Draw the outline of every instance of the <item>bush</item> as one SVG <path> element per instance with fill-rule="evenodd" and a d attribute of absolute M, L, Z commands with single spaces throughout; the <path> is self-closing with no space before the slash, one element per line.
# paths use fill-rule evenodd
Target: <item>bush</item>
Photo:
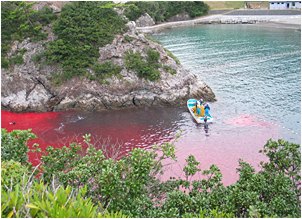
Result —
<path fill-rule="evenodd" d="M 11 187 L 6 186 L 2 195 L 2 216 L 27 217 L 72 217 L 76 215 L 84 217 L 94 217 L 105 216 L 104 208 L 111 212 L 119 212 L 108 215 L 113 216 L 148 217 L 297 217 L 301 217 L 300 190 L 300 146 L 281 140 L 275 141 L 269 140 L 262 151 L 269 157 L 269 161 L 261 164 L 262 168 L 258 173 L 250 164 L 240 160 L 238 170 L 239 180 L 233 184 L 225 187 L 222 183 L 222 175 L 218 167 L 212 164 L 208 170 L 201 170 L 198 162 L 192 154 L 186 160 L 187 164 L 183 169 L 186 179 L 175 178 L 162 182 L 156 177 L 161 173 L 163 165 L 162 161 L 168 158 L 176 160 L 174 143 L 165 143 L 148 150 L 135 148 L 126 156 L 118 160 L 106 158 L 101 150 L 97 150 L 90 142 L 91 135 L 84 135 L 83 142 L 73 143 L 68 147 L 56 148 L 49 147 L 46 154 L 42 156 L 43 172 L 40 183 L 34 178 L 25 186 L 24 181 L 16 180 L 17 184 Z M 4 176 L 12 176 L 19 180 L 23 170 L 16 170 L 21 165 L 13 162 L 5 169 L 13 167 L 13 173 L 5 172 Z M 204 176 L 200 179 L 192 180 L 190 179 L 200 173 Z"/>
<path fill-rule="evenodd" d="M 24 60 L 23 59 L 23 55 L 19 54 L 18 55 L 12 56 L 9 60 L 9 65 L 11 65 L 11 66 L 23 64 Z"/>
<path fill-rule="evenodd" d="M 1 57 L 1 68 L 8 68 L 9 67 L 9 63 L 8 59 L 4 58 L 6 57 Z"/>
<path fill-rule="evenodd" d="M 34 139 L 36 138 L 35 134 L 32 133 L 30 129 L 28 130 L 14 130 L 8 133 L 6 129 L 1 129 L 1 157 L 2 161 L 7 161 L 12 160 L 22 163 L 20 164 L 24 164 L 28 162 L 28 156 L 27 154 L 29 150 L 27 144 L 28 140 Z"/>
<path fill-rule="evenodd" d="M 164 68 L 164 70 L 172 75 L 175 75 L 177 73 L 175 69 L 174 69 L 169 66 L 166 65 L 162 68 Z"/>
<path fill-rule="evenodd" d="M 47 8 L 44 8 L 40 11 L 34 11 L 32 8 L 33 3 L 18 1 L 10 1 L 6 2 L 2 2 L 1 7 L 1 56 L 2 60 L 6 57 L 7 53 L 10 49 L 11 43 L 16 40 L 21 41 L 28 37 L 35 41 L 41 40 L 46 38 L 47 34 L 42 31 L 42 26 L 47 25 L 56 18 L 51 9 Z M 20 62 L 20 57 L 18 57 L 17 65 Z M 7 63 L 2 66 L 7 67 Z M 16 64 L 13 61 L 12 64 Z"/>
<path fill-rule="evenodd" d="M 116 212 L 121 210 L 128 215 L 133 216 L 139 216 L 147 203 L 152 203 L 149 194 L 147 185 L 156 180 L 155 175 L 160 172 L 161 160 L 167 157 L 173 157 L 174 152 L 167 143 L 163 148 L 164 153 L 159 157 L 155 151 L 148 151 L 141 149 L 135 149 L 126 157 L 116 160 L 105 158 L 103 152 L 94 148 L 90 143 L 90 135 L 84 136 L 84 143 L 87 147 L 86 152 L 83 156 L 79 156 L 79 151 L 83 150 L 81 144 L 71 144 L 70 148 L 64 147 L 61 149 L 55 149 L 50 146 L 47 150 L 48 154 L 42 157 L 44 173 L 43 171 L 43 178 L 46 182 L 50 183 L 53 177 L 58 178 L 61 183 L 65 186 L 70 185 L 74 188 L 78 188 L 87 185 L 88 191 L 88 195 L 95 202 L 101 202 L 104 207 L 111 211 Z M 142 196 L 144 201 L 141 200 Z"/>
<path fill-rule="evenodd" d="M 151 81 L 155 81 L 159 79 L 160 77 L 160 73 L 158 69 L 159 65 L 159 53 L 156 51 L 148 48 L 147 53 L 147 61 L 144 60 L 142 56 L 138 53 L 134 53 L 133 51 L 128 51 L 125 56 L 125 64 L 127 68 L 127 69 L 135 71 L 140 78 L 144 78 Z"/>
<path fill-rule="evenodd" d="M 132 42 L 135 38 L 132 37 L 128 35 L 125 35 L 123 41 L 124 42 L 128 42 L 128 43 Z"/>
<path fill-rule="evenodd" d="M 168 49 L 164 48 L 168 55 L 169 56 L 173 59 L 174 59 L 174 60 L 179 66 L 180 62 L 179 59 L 170 51 Z"/>
<path fill-rule="evenodd" d="M 116 65 L 112 62 L 111 61 L 107 61 L 107 62 L 100 64 L 95 64 L 93 67 L 93 69 L 97 78 L 101 81 L 105 79 L 113 76 L 114 75 L 118 76 L 122 69 L 120 66 Z"/>
<path fill-rule="evenodd" d="M 42 52 L 37 54 L 36 54 L 32 56 L 32 61 L 36 63 L 41 63 L 42 60 L 45 56 L 44 52 Z"/>
<path fill-rule="evenodd" d="M 60 16 L 54 24 L 53 27 L 55 33 L 58 37 L 55 41 L 51 42 L 47 47 L 45 54 L 50 63 L 57 63 L 61 65 L 63 69 L 62 82 L 66 81 L 75 76 L 85 75 L 87 68 L 95 66 L 99 53 L 98 48 L 106 45 L 112 42 L 116 34 L 124 32 L 125 22 L 113 9 L 100 7 L 106 3 L 104 2 L 74 2 L 65 5 L 62 10 Z"/>
<path fill-rule="evenodd" d="M 178 14 L 184 13 L 188 13 L 191 18 L 204 15 L 208 13 L 209 7 L 204 2 L 194 1 L 179 1 L 167 2 L 163 1 L 153 2 L 147 2 L 140 1 L 136 2 L 128 2 L 125 4 L 129 6 L 125 10 L 125 16 L 130 20 L 134 21 L 138 18 L 145 13 L 148 13 L 157 23 L 166 21 L 170 18 Z"/>
<path fill-rule="evenodd" d="M 20 163 L 13 160 L 9 160 L 11 161 L 2 161 L 1 164 L 1 183 L 2 189 L 7 190 L 11 189 L 16 185 L 21 183 L 23 179 L 27 179 L 29 174 L 29 169 Z"/>
<path fill-rule="evenodd" d="M 55 20 L 56 20 L 57 16 L 54 13 L 53 9 L 48 7 L 43 7 L 43 8 L 39 10 L 34 12 L 31 17 L 31 18 L 37 22 L 38 22 L 42 25 L 45 26 L 49 24 Z"/>
<path fill-rule="evenodd" d="M 34 181 L 28 185 L 24 184 L 17 184 L 15 187 L 8 191 L 2 191 L 2 200 L 1 217 L 19 217 L 23 218 L 27 217 L 34 218 L 74 218 L 102 218 L 127 217 L 120 212 L 110 212 L 102 210 L 92 202 L 90 198 L 85 197 L 87 190 L 87 186 L 77 189 L 73 189 L 69 186 L 64 188 L 60 186 L 58 187 L 45 185 L 43 182 Z"/>
<path fill-rule="evenodd" d="M 158 51 L 152 49 L 148 49 L 147 52 L 147 60 L 148 64 L 154 67 L 154 68 L 158 68 L 159 66 L 159 60 L 160 56 L 159 52 L 156 52 Z"/>

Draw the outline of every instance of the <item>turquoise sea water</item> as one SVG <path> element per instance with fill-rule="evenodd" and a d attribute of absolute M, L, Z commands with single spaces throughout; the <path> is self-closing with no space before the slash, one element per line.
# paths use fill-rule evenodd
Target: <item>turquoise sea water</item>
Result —
<path fill-rule="evenodd" d="M 265 28 L 260 26 L 248 25 L 201 25 L 193 27 L 177 28 L 164 31 L 153 36 L 159 41 L 177 57 L 185 68 L 198 75 L 210 86 L 215 93 L 218 101 L 213 104 L 215 117 L 233 117 L 237 115 L 249 115 L 256 116 L 259 120 L 263 120 L 275 124 L 280 127 L 281 137 L 294 142 L 300 142 L 301 87 L 301 32 L 295 30 L 271 28 Z"/>

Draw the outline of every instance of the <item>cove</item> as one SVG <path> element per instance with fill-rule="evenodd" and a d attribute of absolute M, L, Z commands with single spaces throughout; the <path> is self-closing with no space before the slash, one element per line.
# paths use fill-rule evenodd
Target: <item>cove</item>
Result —
<path fill-rule="evenodd" d="M 178 161 L 167 167 L 163 180 L 171 176 L 178 177 L 183 177 L 182 170 L 188 155 L 192 154 L 201 162 L 200 167 L 204 169 L 215 163 L 221 170 L 223 175 L 223 181 L 227 186 L 237 180 L 236 169 L 240 158 L 256 167 L 264 157 L 258 152 L 269 138 L 277 139 L 282 138 L 291 142 L 300 143 L 300 59 L 300 32 L 291 30 L 271 29 L 252 26 L 236 25 L 205 25 L 195 27 L 173 29 L 160 33 L 155 36 L 168 49 L 179 58 L 184 67 L 203 78 L 215 92 L 218 101 L 211 104 L 211 110 L 215 120 L 207 132 L 203 126 L 195 123 L 184 106 L 149 108 L 140 108 L 101 112 L 77 112 L 73 111 L 63 112 L 35 113 L 13 113 L 1 110 L 1 127 L 9 129 L 26 129 L 31 128 L 38 137 L 36 141 L 45 149 L 48 145 L 60 147 L 69 142 L 81 138 L 82 134 L 90 133 L 96 139 L 106 139 L 113 144 L 117 143 L 123 146 L 118 149 L 122 156 L 135 147 L 149 148 L 153 145 L 173 140 L 180 131 L 182 137 L 175 143 Z M 35 164 L 39 163 L 39 158 L 30 153 L 30 161 Z M 11 125 L 12 120 L 17 124 Z"/>

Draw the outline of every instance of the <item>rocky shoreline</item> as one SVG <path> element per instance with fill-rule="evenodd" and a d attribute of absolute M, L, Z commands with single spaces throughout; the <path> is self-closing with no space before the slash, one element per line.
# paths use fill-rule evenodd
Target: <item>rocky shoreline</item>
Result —
<path fill-rule="evenodd" d="M 178 27 L 191 26 L 203 24 L 261 24 L 276 24 L 271 27 L 286 28 L 301 30 L 301 15 L 236 15 L 220 14 L 212 15 L 198 18 L 190 20 L 182 21 L 170 22 L 151 26 L 141 27 L 136 28 L 138 31 L 144 33 L 149 33 L 149 34 L 161 31 L 165 29 L 175 28 Z"/>
<path fill-rule="evenodd" d="M 46 41 L 33 43 L 28 38 L 22 42 L 15 42 L 11 50 L 10 54 L 14 54 L 15 51 L 25 49 L 26 51 L 23 56 L 24 63 L 8 69 L 2 69 L 1 92 L 2 95 L 1 100 L 2 109 L 18 112 L 33 111 L 52 111 L 71 110 L 100 111 L 104 110 L 137 107 L 153 106 L 176 105 L 185 104 L 186 100 L 194 97 L 199 98 L 203 98 L 208 101 L 215 101 L 215 95 L 209 86 L 208 87 L 204 81 L 185 69 L 173 59 L 161 45 L 148 39 L 142 34 L 138 33 L 134 22 L 128 22 L 129 31 L 121 35 L 117 35 L 113 42 L 99 49 L 100 56 L 98 62 L 103 63 L 107 61 L 111 61 L 115 64 L 119 65 L 122 69 L 119 77 L 114 76 L 108 80 L 108 84 L 104 84 L 84 78 L 76 77 L 59 86 L 54 86 L 51 81 L 51 75 L 61 70 L 60 67 L 47 65 L 34 62 L 32 57 L 44 51 L 43 43 L 53 40 L 54 37 L 49 28 L 49 36 Z M 159 62 L 164 66 L 174 70 L 176 74 L 172 74 L 160 68 L 161 78 L 157 81 L 151 81 L 140 78 L 133 72 L 125 67 L 124 56 L 127 51 L 131 50 L 135 52 L 139 52 L 142 56 L 146 56 L 146 51 L 150 48 L 158 52 L 160 56 Z"/>

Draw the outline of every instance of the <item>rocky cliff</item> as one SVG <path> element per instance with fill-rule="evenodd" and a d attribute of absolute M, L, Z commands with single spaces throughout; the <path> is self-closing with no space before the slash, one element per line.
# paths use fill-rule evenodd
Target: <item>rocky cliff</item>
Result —
<path fill-rule="evenodd" d="M 115 109 L 125 107 L 138 107 L 143 106 L 184 104 L 188 98 L 196 97 L 198 98 L 202 97 L 206 100 L 211 101 L 215 101 L 215 96 L 210 87 L 199 78 L 186 70 L 172 58 L 162 46 L 146 38 L 143 34 L 139 34 L 136 30 L 135 22 L 128 22 L 128 32 L 121 35 L 117 35 L 113 42 L 99 49 L 99 64 L 109 60 L 122 67 L 120 77 L 114 76 L 107 80 L 108 83 L 104 84 L 81 77 L 76 77 L 58 86 L 54 86 L 51 81 L 52 75 L 61 70 L 59 66 L 50 65 L 34 62 L 34 57 L 44 51 L 44 46 L 45 42 L 55 39 L 50 27 L 47 28 L 48 36 L 47 40 L 33 43 L 28 38 L 22 42 L 14 42 L 8 56 L 14 55 L 17 51 L 24 50 L 23 59 L 23 64 L 15 65 L 8 69 L 2 69 L 1 92 L 2 95 L 1 100 L 2 108 L 14 111 L 51 111 L 72 109 L 85 110 L 94 110 Z M 125 67 L 124 58 L 126 52 L 130 50 L 138 52 L 144 57 L 148 48 L 155 50 L 160 54 L 160 62 L 177 74 L 172 74 L 160 68 L 161 75 L 159 81 L 151 81 L 140 78 L 133 72 Z"/>

